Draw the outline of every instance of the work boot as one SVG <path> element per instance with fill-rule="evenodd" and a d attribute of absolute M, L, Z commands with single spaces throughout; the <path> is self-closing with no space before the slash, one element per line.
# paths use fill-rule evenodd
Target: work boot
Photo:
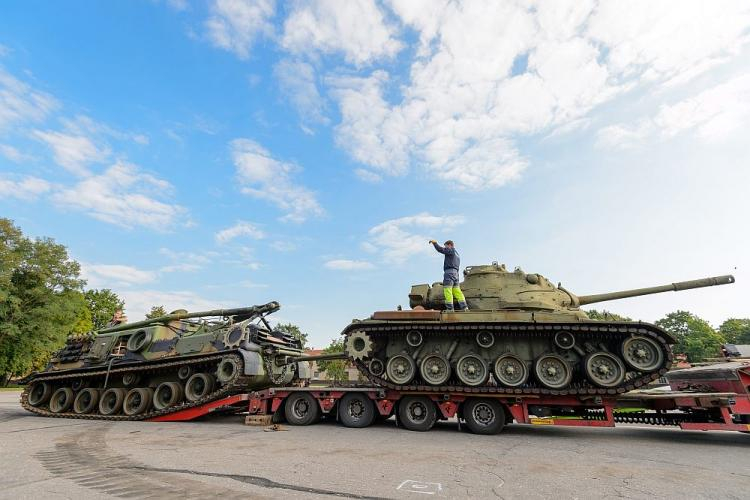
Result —
<path fill-rule="evenodd" d="M 451 305 L 446 305 L 445 312 L 454 312 L 454 309 L 453 304 L 449 304 Z"/>
<path fill-rule="evenodd" d="M 466 302 L 459 302 L 458 305 L 458 310 L 460 311 L 464 311 L 468 310 L 468 307 Z"/>

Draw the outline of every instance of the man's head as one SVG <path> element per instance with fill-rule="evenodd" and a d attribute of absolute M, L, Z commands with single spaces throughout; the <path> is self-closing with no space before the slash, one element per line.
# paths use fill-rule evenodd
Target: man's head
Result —
<path fill-rule="evenodd" d="M 453 248 L 454 246 L 454 242 L 452 240 L 448 240 L 444 242 L 444 247 Z"/>
<path fill-rule="evenodd" d="M 114 314 L 113 320 L 114 319 L 122 319 L 123 315 L 123 310 L 121 309 L 117 309 Z"/>

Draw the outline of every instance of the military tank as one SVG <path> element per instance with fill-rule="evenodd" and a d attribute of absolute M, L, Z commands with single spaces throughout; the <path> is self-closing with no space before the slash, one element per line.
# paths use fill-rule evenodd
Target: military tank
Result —
<path fill-rule="evenodd" d="M 635 321 L 593 320 L 579 306 L 630 297 L 733 283 L 735 278 L 729 275 L 652 287 L 593 295 L 578 296 L 538 274 L 525 272 L 518 268 L 511 272 L 502 263 L 466 267 L 461 287 L 468 303 L 468 311 L 445 312 L 442 284 L 414 284 L 409 295 L 411 311 L 377 311 L 368 319 L 355 321 L 344 329 L 346 355 L 372 383 L 397 390 L 529 394 L 615 394 L 635 389 L 661 376 L 670 368 L 673 358 L 671 346 L 676 341 L 669 333 L 652 324 Z"/>
<path fill-rule="evenodd" d="M 294 361 L 303 353 L 300 342 L 287 334 L 272 329 L 265 317 L 281 308 L 277 301 L 262 305 L 190 313 L 182 309 L 167 315 L 132 323 L 118 325 L 82 335 L 70 336 L 62 349 L 55 353 L 44 370 L 30 375 L 21 397 L 22 407 L 43 416 L 117 420 L 144 420 L 203 404 L 237 393 L 309 379 L 308 363 Z"/>

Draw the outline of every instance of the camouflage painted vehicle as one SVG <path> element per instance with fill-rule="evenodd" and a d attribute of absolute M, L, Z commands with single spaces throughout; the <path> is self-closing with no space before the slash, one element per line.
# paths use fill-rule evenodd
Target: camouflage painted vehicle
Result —
<path fill-rule="evenodd" d="M 536 273 L 527 274 L 519 268 L 510 273 L 503 265 L 493 264 L 465 268 L 462 286 L 469 307 L 468 311 L 448 312 L 444 310 L 442 284 L 414 285 L 409 295 L 411 311 L 378 311 L 368 319 L 354 322 L 343 331 L 346 355 L 371 382 L 393 389 L 414 391 L 429 390 L 525 394 L 615 394 L 631 390 L 659 377 L 671 366 L 673 357 L 670 346 L 675 341 L 670 334 L 652 324 L 641 322 L 591 320 L 580 306 L 599 302 L 668 291 L 676 291 L 732 283 L 733 276 L 722 276 L 655 287 L 579 297 Z"/>
<path fill-rule="evenodd" d="M 20 400 L 24 408 L 40 415 L 56 417 L 95 418 L 114 420 L 143 420 L 196 406 L 234 394 L 276 385 L 287 385 L 309 377 L 308 364 L 294 361 L 303 352 L 299 341 L 284 333 L 272 329 L 264 317 L 280 308 L 276 301 L 263 305 L 241 308 L 190 313 L 182 309 L 165 316 L 127 324 L 119 325 L 83 335 L 70 337 L 63 348 L 54 354 L 45 370 L 31 375 Z"/>

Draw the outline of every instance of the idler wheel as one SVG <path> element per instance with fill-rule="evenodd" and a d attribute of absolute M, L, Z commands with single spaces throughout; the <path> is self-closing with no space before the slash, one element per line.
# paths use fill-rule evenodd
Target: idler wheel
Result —
<path fill-rule="evenodd" d="M 619 386 L 624 381 L 626 373 L 625 367 L 622 361 L 615 356 L 607 352 L 602 351 L 593 353 L 587 356 L 584 361 L 584 367 L 586 374 L 593 384 L 603 388 L 610 388 Z"/>
<path fill-rule="evenodd" d="M 214 384 L 214 380 L 212 376 L 206 373 L 196 373 L 190 377 L 186 383 L 185 388 L 185 396 L 190 402 L 195 402 L 200 400 L 212 392 Z"/>
<path fill-rule="evenodd" d="M 647 337 L 641 336 L 636 336 L 624 339 L 621 349 L 624 361 L 627 365 L 636 370 L 643 372 L 651 372 L 656 370 L 662 366 L 664 358 L 663 353 L 659 345 L 653 340 Z"/>
<path fill-rule="evenodd" d="M 450 365 L 447 359 L 441 355 L 437 354 L 432 354 L 425 357 L 422 361 L 420 367 L 420 373 L 424 381 L 431 385 L 441 385 L 449 380 L 451 373 Z"/>
<path fill-rule="evenodd" d="M 493 346 L 495 341 L 495 337 L 493 333 L 489 331 L 479 331 L 476 336 L 476 341 L 479 346 L 483 348 L 489 348 Z"/>
<path fill-rule="evenodd" d="M 100 390 L 93 388 L 85 388 L 77 394 L 74 401 L 73 408 L 74 412 L 78 414 L 88 414 L 94 411 L 98 406 L 100 395 Z"/>
<path fill-rule="evenodd" d="M 127 350 L 134 352 L 138 352 L 144 349 L 151 343 L 152 337 L 152 333 L 147 330 L 138 330 L 128 339 L 127 346 Z"/>
<path fill-rule="evenodd" d="M 153 405 L 156 410 L 162 410 L 178 404 L 183 398 L 184 391 L 179 383 L 175 382 L 164 382 L 157 387 L 153 395 Z"/>
<path fill-rule="evenodd" d="M 371 374 L 378 377 L 383 374 L 385 370 L 385 366 L 382 360 L 377 358 L 373 358 L 368 364 L 368 368 Z"/>
<path fill-rule="evenodd" d="M 572 379 L 572 371 L 566 360 L 559 355 L 551 354 L 546 354 L 537 359 L 534 368 L 537 379 L 542 385 L 550 389 L 561 389 L 569 385 Z"/>
<path fill-rule="evenodd" d="M 575 338 L 571 332 L 567 331 L 558 331 L 555 335 L 553 340 L 556 346 L 560 348 L 565 350 L 573 348 L 575 345 Z"/>
<path fill-rule="evenodd" d="M 49 408 L 52 413 L 63 413 L 68 411 L 72 407 L 75 398 L 73 390 L 68 387 L 63 387 L 56 390 L 52 395 L 49 402 Z"/>
<path fill-rule="evenodd" d="M 345 395 L 340 401 L 338 407 L 338 414 L 340 422 L 346 427 L 357 428 L 362 428 L 371 425 L 375 418 L 376 409 L 373 403 L 367 395 L 363 393 L 352 392 Z"/>
<path fill-rule="evenodd" d="M 410 330 L 406 335 L 406 341 L 409 346 L 413 347 L 417 347 L 422 344 L 423 340 L 423 335 L 417 330 Z"/>
<path fill-rule="evenodd" d="M 119 388 L 110 388 L 103 392 L 99 399 L 99 411 L 101 415 L 108 416 L 113 415 L 117 413 L 121 410 L 126 393 L 125 389 Z"/>
<path fill-rule="evenodd" d="M 490 435 L 500 433 L 505 424 L 505 412 L 502 405 L 498 401 L 491 399 L 470 399 L 463 404 L 463 415 L 466 425 L 470 431 L 476 434 Z"/>
<path fill-rule="evenodd" d="M 310 394 L 303 391 L 298 393 L 292 393 L 286 400 L 284 409 L 287 422 L 292 425 L 309 425 L 316 422 L 320 416 L 320 406 L 315 398 Z"/>
<path fill-rule="evenodd" d="M 473 354 L 467 354 L 460 358 L 456 364 L 456 373 L 460 381 L 465 385 L 474 387 L 483 385 L 487 381 L 489 374 L 489 370 L 486 362 L 478 356 Z"/>
<path fill-rule="evenodd" d="M 48 402 L 53 392 L 53 389 L 51 384 L 47 382 L 35 382 L 29 391 L 27 402 L 32 406 L 36 407 Z"/>
<path fill-rule="evenodd" d="M 437 412 L 434 401 L 424 396 L 405 396 L 400 401 L 398 405 L 398 413 L 399 423 L 408 430 L 424 432 L 430 430 L 433 426 L 437 418 Z"/>
<path fill-rule="evenodd" d="M 408 354 L 397 354 L 389 359 L 386 365 L 386 373 L 389 380 L 395 384 L 400 385 L 404 385 L 410 382 L 415 377 L 416 367 L 414 360 Z"/>
<path fill-rule="evenodd" d="M 219 363 L 216 372 L 216 379 L 223 385 L 235 379 L 241 371 L 241 362 L 236 356 L 230 356 L 222 359 Z"/>
<path fill-rule="evenodd" d="M 529 372 L 526 363 L 517 356 L 510 354 L 501 355 L 495 362 L 494 367 L 494 374 L 498 383 L 504 386 L 511 387 L 517 387 L 522 385 L 527 381 Z"/>
<path fill-rule="evenodd" d="M 149 388 L 133 388 L 127 394 L 123 402 L 123 412 L 129 416 L 139 415 L 145 413 L 151 406 L 154 390 Z"/>

